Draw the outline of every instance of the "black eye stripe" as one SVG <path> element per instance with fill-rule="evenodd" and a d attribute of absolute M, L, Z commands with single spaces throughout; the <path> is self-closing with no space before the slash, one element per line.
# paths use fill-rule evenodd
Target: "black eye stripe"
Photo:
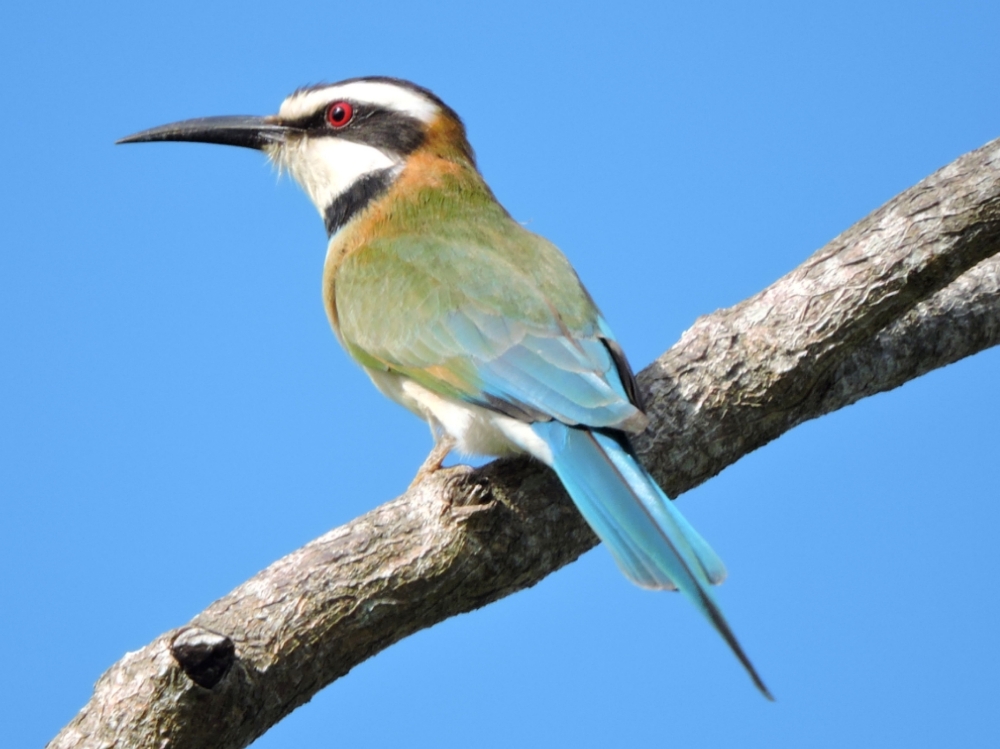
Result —
<path fill-rule="evenodd" d="M 354 121 L 338 133 L 343 138 L 404 155 L 408 154 L 420 146 L 424 137 L 424 126 L 421 121 L 397 111 L 376 108 L 360 112 L 356 110 Z"/>
<path fill-rule="evenodd" d="M 326 126 L 326 106 L 324 108 L 307 116 L 294 119 L 287 119 L 282 121 L 284 125 L 300 130 L 312 132 Z"/>
<path fill-rule="evenodd" d="M 326 119 L 327 106 L 301 119 L 287 121 L 283 124 L 305 131 L 312 137 L 336 137 L 404 155 L 411 153 L 424 141 L 424 125 L 420 120 L 398 111 L 346 100 L 353 106 L 353 119 L 340 129 L 331 128 Z"/>

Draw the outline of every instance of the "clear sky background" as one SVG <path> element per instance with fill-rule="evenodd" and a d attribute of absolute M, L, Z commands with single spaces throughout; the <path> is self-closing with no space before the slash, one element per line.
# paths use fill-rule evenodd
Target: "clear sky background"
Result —
<path fill-rule="evenodd" d="M 43 1 L 0 5 L 0 98 L 4 169 L 0 189 L 0 631 L 0 746 L 41 747 L 87 701 L 96 678 L 116 660 L 190 617 L 277 558 L 403 491 L 431 444 L 426 426 L 376 392 L 329 332 L 318 290 L 326 240 L 321 221 L 301 191 L 254 152 L 183 143 L 114 147 L 114 139 L 147 127 L 198 115 L 269 113 L 298 85 L 373 73 L 407 77 L 435 90 L 464 117 L 487 181 L 514 216 L 557 243 L 572 260 L 638 368 L 669 347 L 696 318 L 758 291 L 889 198 L 960 155 L 1000 135 L 1000 5 L 994 2 L 582 3 L 257 2 L 57 3 Z M 680 507 L 726 560 L 731 576 L 719 593 L 723 608 L 778 701 L 762 700 L 718 637 L 682 598 L 634 589 L 600 548 L 530 590 L 415 635 L 355 669 L 259 741 L 256 747 L 612 747 L 630 745 L 702 747 L 988 746 L 1000 742 L 1000 603 L 994 589 L 1000 566 L 998 351 L 990 351 L 790 432 L 680 499 Z"/>

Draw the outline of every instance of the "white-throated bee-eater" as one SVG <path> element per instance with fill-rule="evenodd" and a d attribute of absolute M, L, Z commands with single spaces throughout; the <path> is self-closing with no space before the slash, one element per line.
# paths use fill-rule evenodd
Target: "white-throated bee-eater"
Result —
<path fill-rule="evenodd" d="M 626 576 L 642 588 L 680 590 L 712 622 L 767 698 L 771 696 L 731 631 L 709 588 L 726 576 L 722 561 L 680 514 L 636 458 L 628 437 L 647 426 L 632 371 L 609 327 L 564 255 L 550 242 L 524 228 L 503 209 L 480 174 L 458 115 L 429 90 L 400 79 L 369 77 L 299 89 L 284 101 L 277 115 L 209 117 L 164 125 L 125 138 L 118 142 L 189 141 L 241 146 L 261 150 L 300 183 L 322 215 L 330 238 L 322 283 L 326 310 L 338 339 L 383 393 L 429 422 L 437 442 L 417 478 L 437 469 L 450 449 L 495 456 L 526 452 L 551 467 Z"/>

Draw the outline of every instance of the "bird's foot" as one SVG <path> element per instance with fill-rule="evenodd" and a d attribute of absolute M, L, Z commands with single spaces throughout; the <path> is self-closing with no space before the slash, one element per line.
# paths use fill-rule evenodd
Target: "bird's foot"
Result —
<path fill-rule="evenodd" d="M 446 435 L 439 438 L 409 485 L 408 490 L 412 489 L 422 482 L 431 475 L 441 469 L 442 463 L 450 452 L 454 447 L 456 443 L 455 439 L 450 436 Z"/>

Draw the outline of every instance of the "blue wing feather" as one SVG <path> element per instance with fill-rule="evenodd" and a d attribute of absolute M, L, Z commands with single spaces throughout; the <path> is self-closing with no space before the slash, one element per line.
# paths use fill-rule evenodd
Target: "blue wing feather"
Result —
<path fill-rule="evenodd" d="M 407 348 L 407 363 L 440 363 L 457 356 L 471 368 L 471 376 L 463 383 L 462 395 L 468 402 L 483 405 L 505 400 L 528 405 L 534 411 L 568 423 L 604 427 L 618 427 L 639 411 L 630 401 L 617 373 L 615 364 L 596 327 L 571 338 L 555 324 L 548 330 L 529 328 L 526 324 L 476 309 L 461 309 L 451 313 L 423 332 L 420 338 L 411 342 Z"/>

